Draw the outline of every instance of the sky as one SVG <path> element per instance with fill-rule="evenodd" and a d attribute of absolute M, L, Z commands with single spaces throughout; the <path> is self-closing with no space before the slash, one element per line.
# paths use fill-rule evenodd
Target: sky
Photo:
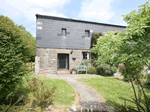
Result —
<path fill-rule="evenodd" d="M 69 18 L 77 19 L 81 20 L 92 21 L 96 22 L 112 24 L 121 25 L 127 25 L 124 21 L 122 15 L 125 15 L 134 10 L 138 9 L 138 6 L 144 4 L 148 0 L 0 0 L 0 14 L 8 17 L 12 19 L 16 24 L 20 25 L 22 24 L 35 38 L 36 36 L 36 19 L 35 14 L 40 14 L 53 16 Z"/>

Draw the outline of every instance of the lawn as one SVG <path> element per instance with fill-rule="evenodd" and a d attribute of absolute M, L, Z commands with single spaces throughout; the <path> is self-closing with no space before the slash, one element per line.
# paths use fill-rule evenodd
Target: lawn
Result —
<path fill-rule="evenodd" d="M 53 88 L 51 87 L 56 86 L 56 89 L 54 94 L 55 98 L 54 96 L 54 102 L 53 100 L 54 105 L 57 105 L 70 106 L 74 103 L 75 97 L 75 93 L 71 86 L 65 81 L 60 79 L 53 79 L 47 78 L 40 76 L 34 75 L 30 75 L 26 78 L 31 79 L 33 77 L 37 77 L 45 82 L 45 83 L 49 88 Z M 32 98 L 32 94 L 31 92 L 29 94 Z M 27 83 L 26 81 L 24 84 L 24 87 Z"/>
<path fill-rule="evenodd" d="M 119 105 L 124 104 L 124 100 L 119 99 L 119 97 L 123 97 L 127 99 L 135 98 L 134 97 L 134 96 L 131 84 L 130 84 L 126 82 L 120 81 L 119 79 L 115 78 L 92 78 L 88 79 L 79 79 L 79 81 L 84 82 L 85 82 L 90 86 L 97 90 L 106 100 L 106 103 L 110 103 Z M 149 96 L 150 94 L 150 90 L 147 90 L 146 92 Z M 128 102 L 127 102 L 127 105 L 135 105 L 130 103 Z M 135 88 L 137 89 L 137 85 Z"/>
<path fill-rule="evenodd" d="M 68 106 L 72 105 L 75 99 L 75 93 L 71 86 L 65 81 L 64 80 L 56 79 L 47 79 L 49 78 L 45 79 L 44 80 L 47 85 L 47 86 L 51 87 L 55 85 L 56 87 L 54 102 L 55 105 L 70 105 Z"/>

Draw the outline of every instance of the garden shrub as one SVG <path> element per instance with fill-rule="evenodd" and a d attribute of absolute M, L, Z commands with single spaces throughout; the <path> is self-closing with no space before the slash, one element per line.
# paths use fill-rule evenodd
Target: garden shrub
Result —
<path fill-rule="evenodd" d="M 25 110 L 26 106 L 24 105 L 26 105 L 26 101 L 28 97 L 29 90 L 21 86 L 20 86 L 18 90 L 12 95 L 10 95 L 12 96 L 6 99 L 2 99 L 0 103 L 0 112 L 16 112 L 17 111 L 18 112 L 22 110 Z"/>
<path fill-rule="evenodd" d="M 0 15 L 0 100 L 2 100 L 14 94 L 22 80 L 22 78 L 26 73 L 26 68 L 24 63 L 27 61 L 28 51 L 28 50 L 25 43 L 23 41 L 24 36 L 20 30 L 20 29 L 12 20 L 7 17 Z"/>
<path fill-rule="evenodd" d="M 95 46 L 97 43 L 98 38 L 103 35 L 101 34 L 103 33 L 94 33 L 92 34 L 91 43 L 91 48 Z M 91 56 L 92 60 L 96 60 L 98 58 L 98 54 L 93 52 L 91 52 Z"/>
<path fill-rule="evenodd" d="M 96 68 L 92 66 L 92 67 L 88 69 L 88 74 L 96 74 L 97 72 L 96 73 Z"/>
<path fill-rule="evenodd" d="M 143 80 L 144 84 L 145 85 L 150 85 L 150 74 L 144 74 L 143 76 L 144 82 Z"/>
<path fill-rule="evenodd" d="M 72 68 L 70 71 L 70 74 L 74 74 L 71 72 L 75 71 L 77 74 L 77 69 L 76 68 Z"/>
<path fill-rule="evenodd" d="M 48 87 L 46 85 L 43 81 L 37 78 L 33 77 L 31 80 L 27 80 L 28 83 L 27 88 L 33 93 L 34 99 L 33 99 L 31 107 L 34 108 L 40 107 L 41 110 L 43 110 L 51 104 L 52 104 L 55 90 L 55 87 L 52 87 L 51 89 Z"/>
<path fill-rule="evenodd" d="M 116 71 L 116 67 L 114 66 L 111 67 L 110 65 L 106 64 L 100 64 L 96 66 L 96 73 L 100 75 L 107 76 L 113 76 L 113 75 Z"/>

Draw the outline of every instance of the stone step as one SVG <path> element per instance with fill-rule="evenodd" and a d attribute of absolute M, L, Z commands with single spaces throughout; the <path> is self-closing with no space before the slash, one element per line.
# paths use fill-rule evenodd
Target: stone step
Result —
<path fill-rule="evenodd" d="M 70 71 L 68 70 L 57 70 L 57 74 L 63 74 L 61 75 L 65 74 L 63 75 L 67 74 L 70 74 Z"/>
<path fill-rule="evenodd" d="M 52 70 L 44 70 L 42 68 L 39 72 L 39 74 L 43 75 L 44 74 L 56 74 L 56 71 Z"/>

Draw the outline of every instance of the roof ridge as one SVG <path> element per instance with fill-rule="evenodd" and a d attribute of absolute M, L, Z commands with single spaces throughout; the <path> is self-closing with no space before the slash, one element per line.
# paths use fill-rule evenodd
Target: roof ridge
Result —
<path fill-rule="evenodd" d="M 93 24 L 105 25 L 110 26 L 121 27 L 126 28 L 126 26 L 120 25 L 110 24 L 106 23 L 102 23 L 90 21 L 81 20 L 69 18 L 60 17 L 54 16 L 45 15 L 39 14 L 34 15 L 37 17 L 43 17 L 47 18 L 52 19 L 64 20 L 68 21 L 81 22 Z"/>

